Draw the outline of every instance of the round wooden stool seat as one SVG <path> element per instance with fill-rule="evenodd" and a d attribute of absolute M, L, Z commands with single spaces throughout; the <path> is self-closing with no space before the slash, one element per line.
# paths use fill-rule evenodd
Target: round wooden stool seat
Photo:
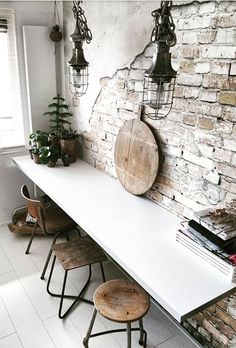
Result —
<path fill-rule="evenodd" d="M 115 280 L 108 281 L 99 286 L 95 292 L 93 300 L 95 307 L 100 314 L 106 318 L 116 322 L 125 323 L 136 321 L 140 319 L 146 314 L 148 310 L 150 305 L 150 301 L 149 297 L 146 293 L 140 286 L 133 282 L 126 280 L 121 279 Z"/>

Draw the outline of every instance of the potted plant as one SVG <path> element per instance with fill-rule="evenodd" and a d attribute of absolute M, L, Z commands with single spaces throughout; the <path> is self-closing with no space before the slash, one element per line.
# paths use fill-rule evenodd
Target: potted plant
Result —
<path fill-rule="evenodd" d="M 60 155 L 57 148 L 53 144 L 49 144 L 51 145 L 44 146 L 39 149 L 39 159 L 40 163 L 45 164 L 46 164 L 50 167 L 54 167 L 55 166 L 58 159 L 59 159 Z"/>
<path fill-rule="evenodd" d="M 35 147 L 31 147 L 30 151 L 29 149 L 31 157 L 34 161 L 36 164 L 40 164 L 39 155 L 39 148 Z"/>
<path fill-rule="evenodd" d="M 49 104 L 48 107 L 49 107 L 51 111 L 46 112 L 42 115 L 47 116 L 49 116 L 50 129 L 50 133 L 51 135 L 60 137 L 66 126 L 70 125 L 72 123 L 67 119 L 72 116 L 72 112 L 68 112 L 68 106 L 65 102 L 65 99 L 63 98 L 58 94 L 57 97 L 53 97 L 53 103 Z"/>
<path fill-rule="evenodd" d="M 39 156 L 39 149 L 43 146 L 49 145 L 48 144 L 48 138 L 49 134 L 46 132 L 39 130 L 37 130 L 30 134 L 29 139 L 29 143 L 30 147 L 29 151 L 30 153 L 32 158 L 34 159 L 35 163 L 39 164 L 40 163 Z"/>
<path fill-rule="evenodd" d="M 69 156 L 70 163 L 74 162 L 76 161 L 77 153 L 77 140 L 79 136 L 79 135 L 76 130 L 72 130 L 71 127 L 68 131 L 68 129 L 64 129 L 61 135 L 61 152 L 62 156 L 65 154 Z"/>

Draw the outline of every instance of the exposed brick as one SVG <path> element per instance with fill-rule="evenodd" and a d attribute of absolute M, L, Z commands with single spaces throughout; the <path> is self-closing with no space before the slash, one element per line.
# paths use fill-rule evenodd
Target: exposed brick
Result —
<path fill-rule="evenodd" d="M 183 96 L 183 87 L 181 86 L 177 86 L 175 87 L 174 96 L 176 98 L 182 98 Z"/>
<path fill-rule="evenodd" d="M 214 119 L 212 119 L 208 117 L 200 117 L 198 120 L 198 125 L 201 129 L 202 128 L 210 130 L 213 129 L 214 125 L 214 121 L 215 123 Z"/>
<path fill-rule="evenodd" d="M 235 41 L 235 31 L 232 30 L 232 28 L 228 29 L 223 29 L 219 28 L 217 32 L 216 38 L 215 41 L 216 43 L 225 44 L 233 44 Z"/>
<path fill-rule="evenodd" d="M 208 61 L 204 62 L 198 62 L 195 66 L 195 73 L 201 73 L 201 74 L 210 72 L 210 62 L 206 62 Z"/>
<path fill-rule="evenodd" d="M 230 66 L 229 75 L 234 76 L 236 76 L 236 63 L 231 63 Z"/>
<path fill-rule="evenodd" d="M 236 155 L 235 153 L 232 157 L 232 162 L 231 160 L 232 165 L 236 167 Z"/>
<path fill-rule="evenodd" d="M 223 309 L 224 310 L 226 310 L 228 305 L 227 301 L 224 299 L 222 300 L 218 302 L 217 301 L 217 306 Z"/>
<path fill-rule="evenodd" d="M 199 327 L 198 330 L 198 331 L 203 338 L 209 342 L 211 341 L 211 336 L 209 332 L 205 329 L 203 327 Z"/>
<path fill-rule="evenodd" d="M 196 144 L 199 152 L 200 152 L 200 154 L 206 157 L 212 158 L 214 150 L 214 147 L 212 146 L 210 146 L 206 144 Z"/>
<path fill-rule="evenodd" d="M 226 345 L 230 342 L 229 341 L 228 338 L 213 326 L 209 321 L 205 320 L 204 320 L 203 324 L 207 331 L 209 332 L 214 336 L 216 340 Z"/>
<path fill-rule="evenodd" d="M 183 156 L 184 159 L 188 161 L 199 165 L 208 169 L 212 169 L 214 165 L 212 160 L 201 156 L 197 156 L 194 154 L 184 151 Z"/>
<path fill-rule="evenodd" d="M 197 47 L 187 46 L 183 46 L 180 48 L 180 52 L 181 52 L 183 57 L 186 58 L 198 58 L 200 54 L 200 48 L 196 46 Z"/>
<path fill-rule="evenodd" d="M 209 172 L 205 178 L 205 180 L 206 180 L 216 185 L 218 185 L 220 181 L 220 177 L 217 172 L 216 172 L 213 171 Z"/>
<path fill-rule="evenodd" d="M 172 65 L 178 72 L 172 110 L 164 120 L 152 121 L 145 116 L 144 120 L 152 130 L 159 143 L 161 162 L 159 173 L 153 187 L 145 194 L 148 198 L 185 217 L 192 218 L 194 211 L 213 205 L 222 206 L 236 197 L 236 96 L 236 74 L 235 21 L 236 4 L 231 1 L 202 1 L 174 4 L 172 12 L 176 26 L 177 45 L 171 49 Z M 112 78 L 108 77 L 101 78 L 101 90 L 96 100 L 89 123 L 92 131 L 84 135 L 84 144 L 80 144 L 82 155 L 90 163 L 112 176 L 116 176 L 114 164 L 114 145 L 117 133 L 126 120 L 137 117 L 137 109 L 142 100 L 143 80 L 144 71 L 150 67 L 154 50 L 154 45 L 148 45 L 144 51 L 135 57 L 129 68 L 118 69 Z M 235 310 L 236 306 L 235 296 L 225 299 L 210 307 L 192 318 L 185 324 L 189 332 L 206 348 L 236 348 L 236 339 L 234 334 L 236 330 Z M 145 113 L 148 114 L 152 109 L 145 107 Z"/>
<path fill-rule="evenodd" d="M 225 121 L 226 120 L 234 122 L 236 121 L 236 112 L 235 107 L 227 106 L 225 106 L 222 111 L 222 117 Z"/>
<path fill-rule="evenodd" d="M 200 15 L 203 14 L 211 12 L 214 12 L 216 4 L 216 3 L 212 1 L 213 2 L 208 2 L 201 4 L 200 8 L 199 9 L 199 13 Z"/>
<path fill-rule="evenodd" d="M 204 103 L 199 104 L 198 109 L 198 113 L 203 114 L 201 115 L 206 115 L 216 117 L 221 117 L 222 113 L 222 106 L 218 104 L 212 104 L 204 102 Z"/>
<path fill-rule="evenodd" d="M 216 91 L 208 90 L 205 89 L 201 91 L 200 99 L 203 101 L 212 102 L 216 102 L 217 98 L 217 93 Z"/>
<path fill-rule="evenodd" d="M 205 58 L 226 58 L 231 59 L 229 58 L 235 59 L 236 49 L 235 47 L 227 46 L 216 46 L 210 45 L 212 46 L 207 47 L 202 50 L 202 57 Z"/>
<path fill-rule="evenodd" d="M 197 119 L 195 115 L 187 114 L 188 115 L 183 115 L 183 123 L 188 125 L 195 126 L 197 122 Z"/>
<path fill-rule="evenodd" d="M 188 99 L 189 98 L 193 99 L 197 99 L 199 95 L 200 91 L 199 87 L 194 87 L 190 86 L 192 87 L 185 87 L 183 92 L 184 98 Z"/>
<path fill-rule="evenodd" d="M 207 28 L 211 27 L 211 24 L 212 20 L 211 16 L 205 15 L 203 15 L 199 17 L 192 17 L 184 19 L 181 18 L 178 23 L 180 28 L 183 29 L 196 29 Z"/>
<path fill-rule="evenodd" d="M 227 13 L 232 13 L 236 12 L 236 3 L 233 1 L 227 2 L 229 1 L 220 1 L 218 7 L 219 11 L 224 13 L 229 12 Z"/>
<path fill-rule="evenodd" d="M 222 120 L 218 120 L 217 118 L 217 122 L 215 128 L 216 132 L 220 133 L 221 132 L 223 134 L 231 134 L 233 131 L 233 124 L 229 122 L 222 122 Z"/>
<path fill-rule="evenodd" d="M 236 194 L 236 181 L 235 181 L 229 179 L 223 178 L 221 182 L 221 186 L 223 189 L 235 194 Z"/>
<path fill-rule="evenodd" d="M 183 33 L 182 42 L 182 43 L 193 44 L 199 43 L 198 42 L 198 31 L 186 31 Z"/>
<path fill-rule="evenodd" d="M 220 92 L 219 95 L 219 101 L 221 104 L 225 104 L 235 106 L 236 104 L 236 92 Z"/>
<path fill-rule="evenodd" d="M 216 35 L 216 31 L 214 30 L 215 31 L 211 30 L 213 31 L 206 31 L 200 32 L 198 36 L 198 40 L 200 44 L 208 44 L 212 43 L 215 39 Z"/>
<path fill-rule="evenodd" d="M 218 172 L 222 174 L 231 178 L 234 178 L 235 169 L 236 168 L 227 164 L 221 163 L 220 162 L 217 166 L 217 168 Z"/>
<path fill-rule="evenodd" d="M 234 27 L 236 22 L 236 14 L 234 13 L 221 13 L 216 16 L 215 15 L 214 21 L 214 25 L 216 25 L 218 27 L 227 28 Z"/>
<path fill-rule="evenodd" d="M 216 309 L 216 313 L 217 317 L 221 319 L 223 322 L 227 324 L 236 332 L 236 320 L 229 315 L 225 310 L 223 310 L 217 306 Z"/>
<path fill-rule="evenodd" d="M 180 69 L 182 72 L 189 73 L 193 73 L 194 71 L 194 65 L 193 61 L 189 60 L 184 60 L 180 62 Z"/>
<path fill-rule="evenodd" d="M 229 62 L 213 61 L 211 64 L 211 72 L 214 74 L 223 75 L 227 75 L 229 71 L 229 64 L 230 66 Z"/>
<path fill-rule="evenodd" d="M 199 75 L 194 75 L 186 74 L 182 73 L 184 74 L 178 75 L 177 80 L 178 84 L 180 84 L 190 86 L 200 86 L 202 82 L 202 77 L 199 73 Z"/>
<path fill-rule="evenodd" d="M 223 145 L 225 149 L 233 151 L 236 151 L 236 139 L 234 138 L 226 138 L 225 140 L 224 138 L 224 143 Z"/>
<path fill-rule="evenodd" d="M 227 162 L 230 163 L 231 161 L 232 153 L 233 152 L 229 151 L 219 148 L 215 148 L 214 154 L 214 158 L 215 158 L 223 162 Z"/>
<path fill-rule="evenodd" d="M 199 131 L 201 130 L 197 130 L 195 136 L 197 137 L 195 138 L 198 143 L 206 144 L 214 146 L 221 147 L 223 142 L 222 138 L 220 134 L 214 135 L 216 134 L 207 134 L 204 132 Z"/>
<path fill-rule="evenodd" d="M 216 74 L 212 74 L 210 75 L 204 75 L 203 80 L 203 87 L 207 88 L 211 88 L 224 89 L 228 89 L 229 87 L 229 81 L 228 76 L 222 75 L 219 77 L 220 76 Z"/>

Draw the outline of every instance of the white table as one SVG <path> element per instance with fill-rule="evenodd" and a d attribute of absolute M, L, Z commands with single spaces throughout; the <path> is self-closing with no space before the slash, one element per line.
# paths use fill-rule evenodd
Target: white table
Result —
<path fill-rule="evenodd" d="M 183 321 L 195 313 L 236 290 L 235 284 L 229 282 L 225 277 L 193 255 L 181 245 L 175 241 L 175 234 L 180 222 L 179 218 L 160 206 L 143 197 L 134 196 L 123 189 L 119 182 L 99 171 L 80 159 L 69 167 L 58 166 L 54 168 L 36 164 L 27 156 L 12 158 L 16 165 L 39 187 L 46 193 L 80 225 L 119 265 L 125 270 L 168 312 L 179 322 Z"/>

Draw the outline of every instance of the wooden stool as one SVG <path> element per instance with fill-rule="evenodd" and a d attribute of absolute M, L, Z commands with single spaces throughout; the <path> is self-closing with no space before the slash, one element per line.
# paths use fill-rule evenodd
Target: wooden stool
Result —
<path fill-rule="evenodd" d="M 143 327 L 142 319 L 149 309 L 150 303 L 149 297 L 143 289 L 135 283 L 127 280 L 114 280 L 108 281 L 99 286 L 95 292 L 93 300 L 94 301 L 95 308 L 86 336 L 83 341 L 84 347 L 88 348 L 88 342 L 90 338 L 110 333 L 121 332 L 127 331 L 127 347 L 131 348 L 131 331 L 140 331 L 140 335 L 139 344 L 146 347 L 147 339 L 147 334 Z M 91 335 L 97 312 L 97 311 L 104 317 L 112 321 L 127 324 L 127 328 L 100 332 Z M 139 328 L 131 328 L 131 323 L 135 321 L 139 321 Z"/>
<path fill-rule="evenodd" d="M 75 306 L 78 302 L 82 301 L 93 305 L 93 301 L 83 298 L 82 295 L 89 284 L 91 276 L 91 265 L 96 263 L 100 263 L 101 271 L 103 280 L 105 283 L 105 277 L 102 262 L 107 260 L 106 256 L 100 248 L 89 236 L 83 237 L 73 240 L 52 245 L 52 249 L 54 256 L 47 284 L 47 292 L 52 296 L 60 298 L 60 302 L 58 315 L 61 319 L 65 317 Z M 65 295 L 65 291 L 68 272 L 73 269 L 79 268 L 85 266 L 89 266 L 89 273 L 88 278 L 81 291 L 77 296 L 73 295 Z M 50 284 L 56 259 L 57 258 L 59 262 L 65 271 L 64 279 L 62 287 L 62 294 L 57 294 L 53 293 L 50 289 Z M 62 315 L 63 302 L 65 298 L 74 299 L 73 303 L 69 307 Z"/>

